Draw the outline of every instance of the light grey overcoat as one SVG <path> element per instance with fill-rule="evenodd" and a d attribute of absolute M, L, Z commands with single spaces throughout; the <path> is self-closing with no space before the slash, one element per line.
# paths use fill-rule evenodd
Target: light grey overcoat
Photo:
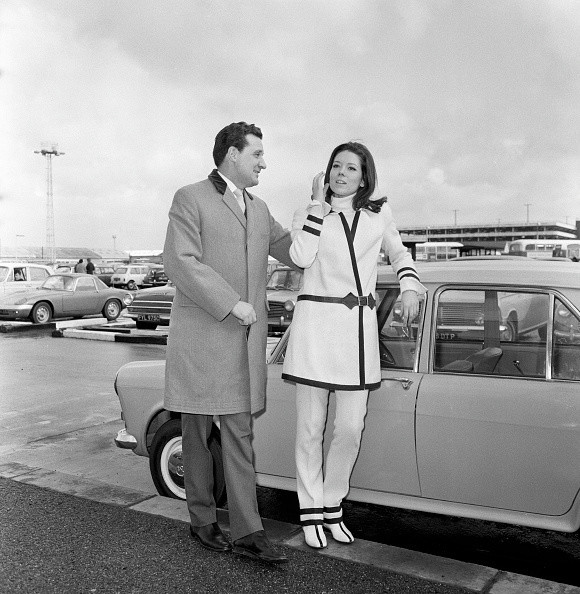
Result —
<path fill-rule="evenodd" d="M 169 214 L 169 222 L 163 256 L 166 273 L 176 286 L 168 337 L 165 394 L 165 406 L 168 410 L 196 414 L 229 414 L 243 412 L 256 413 L 264 407 L 267 375 L 265 356 L 267 333 L 266 273 L 269 254 L 287 264 L 291 263 L 288 253 L 291 242 L 290 233 L 274 220 L 264 202 L 246 191 L 246 217 L 242 212 L 234 196 L 215 169 L 206 180 L 181 188 L 176 192 Z M 253 304 L 258 320 L 252 325 L 247 337 L 246 330 L 230 312 L 239 299 Z"/>

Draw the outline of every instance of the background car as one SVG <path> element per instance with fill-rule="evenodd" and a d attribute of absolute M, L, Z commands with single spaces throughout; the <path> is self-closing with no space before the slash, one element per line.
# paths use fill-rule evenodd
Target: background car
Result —
<path fill-rule="evenodd" d="M 142 283 L 142 287 L 145 288 L 163 286 L 167 284 L 169 280 L 163 268 L 151 268 L 144 278 Z"/>
<path fill-rule="evenodd" d="M 170 281 L 164 286 L 138 290 L 134 299 L 127 309 L 125 316 L 134 319 L 138 329 L 147 329 L 154 330 L 159 325 L 169 325 L 171 311 L 173 300 L 175 296 L 175 287 Z"/>
<path fill-rule="evenodd" d="M 118 318 L 123 308 L 131 303 L 133 296 L 130 292 L 107 287 L 102 281 L 92 275 L 71 273 L 54 275 L 49 276 L 39 288 L 19 293 L 0 299 L 0 319 L 24 319 L 29 318 L 33 323 L 40 324 L 49 322 L 52 318 L 73 317 L 81 317 L 88 315 L 101 314 L 109 320 L 114 320 Z"/>
<path fill-rule="evenodd" d="M 0 262 L 0 296 L 28 290 L 38 287 L 52 274 L 52 269 L 45 265 L 17 262 Z"/>
<path fill-rule="evenodd" d="M 381 387 L 369 393 L 368 410 L 360 453 L 352 475 L 349 499 L 373 504 L 571 532 L 580 528 L 580 358 L 580 280 L 574 263 L 538 261 L 531 263 L 479 261 L 463 267 L 441 261 L 421 269 L 421 280 L 428 290 L 421 302 L 420 317 L 404 327 L 395 315 L 400 292 L 398 281 L 392 270 L 381 267 L 377 291 L 377 315 L 382 373 Z M 184 499 L 180 415 L 163 408 L 164 361 L 131 362 L 118 370 L 115 385 L 126 427 L 116 436 L 117 445 L 149 458 L 151 475 L 160 494 Z M 296 489 L 294 452 L 295 386 L 280 379 L 290 326 L 268 359 L 267 408 L 255 417 L 253 439 L 258 484 L 291 491 Z M 546 317 L 547 338 L 543 339 L 537 331 L 509 341 L 502 338 L 497 312 L 500 293 L 530 294 L 547 300 Z M 473 299 L 457 301 L 459 309 L 481 299 L 487 301 L 482 320 L 483 331 L 474 335 L 453 333 L 440 326 L 440 313 L 448 292 L 474 292 Z M 218 426 L 214 426 L 210 446 L 215 463 L 215 500 L 223 502 L 226 496 L 221 463 Z M 567 335 L 563 333 L 557 319 L 566 321 Z M 325 332 L 324 318 L 316 331 Z"/>
<path fill-rule="evenodd" d="M 94 274 L 96 276 L 105 284 L 108 286 L 112 286 L 112 277 L 115 271 L 112 266 L 104 266 L 100 265 L 95 267 Z"/>
<path fill-rule="evenodd" d="M 269 332 L 283 332 L 291 323 L 298 293 L 302 285 L 303 276 L 301 272 L 292 269 L 288 267 L 281 266 L 273 270 L 266 286 L 268 309 L 268 328 Z"/>
<path fill-rule="evenodd" d="M 141 264 L 137 265 L 133 264 L 124 265 L 117 268 L 111 278 L 111 285 L 114 287 L 126 288 L 130 290 L 136 290 L 143 285 L 143 280 L 151 268 L 158 267 L 160 265 L 148 264 Z"/>

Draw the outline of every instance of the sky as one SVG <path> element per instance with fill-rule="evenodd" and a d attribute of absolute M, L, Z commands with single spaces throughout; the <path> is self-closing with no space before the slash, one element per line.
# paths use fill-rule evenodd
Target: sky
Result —
<path fill-rule="evenodd" d="M 324 169 L 334 146 L 352 139 L 367 145 L 376 161 L 380 188 L 392 207 L 398 226 L 553 221 L 574 222 L 580 215 L 580 2 L 576 0 L 172 0 L 1 0 L 0 11 L 0 245 L 46 246 L 47 158 L 33 152 L 55 142 L 63 155 L 52 158 L 54 233 L 56 246 L 133 250 L 162 249 L 172 197 L 178 188 L 205 178 L 214 166 L 211 155 L 216 132 L 233 121 L 253 122 L 262 129 L 267 168 L 254 192 L 267 202 L 274 217 L 288 228 L 294 211 L 309 200 L 313 175 Z"/>

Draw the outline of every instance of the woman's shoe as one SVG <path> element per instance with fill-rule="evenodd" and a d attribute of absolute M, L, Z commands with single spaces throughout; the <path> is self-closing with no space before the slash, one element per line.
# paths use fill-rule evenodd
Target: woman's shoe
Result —
<path fill-rule="evenodd" d="M 345 544 L 350 544 L 354 542 L 354 538 L 351 532 L 346 527 L 342 519 L 342 508 L 340 505 L 335 507 L 324 507 L 323 515 L 324 519 L 323 525 L 325 530 L 327 530 L 331 532 L 333 538 L 338 542 Z"/>
<path fill-rule="evenodd" d="M 315 525 L 308 525 L 302 527 L 304 533 L 305 539 L 306 544 L 311 547 L 317 549 L 322 549 L 327 547 L 327 540 L 321 525 L 317 524 Z"/>
<path fill-rule="evenodd" d="M 327 530 L 331 532 L 333 538 L 338 542 L 345 544 L 350 544 L 354 542 L 354 537 L 350 531 L 346 528 L 345 524 L 341 520 L 337 523 L 331 523 L 329 524 L 325 522 L 323 525 L 325 530 Z"/>

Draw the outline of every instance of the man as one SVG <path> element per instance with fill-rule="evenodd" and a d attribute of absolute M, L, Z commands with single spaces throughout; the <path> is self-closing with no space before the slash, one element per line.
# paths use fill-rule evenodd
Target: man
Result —
<path fill-rule="evenodd" d="M 94 274 L 95 267 L 90 258 L 87 258 L 86 269 L 86 273 L 91 275 Z"/>
<path fill-rule="evenodd" d="M 273 219 L 265 203 L 245 190 L 258 184 L 260 171 L 266 168 L 260 128 L 241 122 L 231 124 L 217 133 L 213 153 L 216 169 L 204 180 L 177 190 L 171 207 L 164 251 L 165 272 L 176 286 L 168 338 L 165 395 L 165 408 L 182 413 L 184 475 L 191 534 L 210 550 L 229 551 L 275 563 L 287 561 L 286 557 L 275 550 L 265 534 L 258 511 L 251 439 L 251 414 L 264 408 L 266 383 L 265 351 L 267 334 L 266 279 L 268 255 L 289 264 L 290 234 Z M 219 415 L 224 468 L 233 547 L 223 534 L 217 522 L 213 488 L 212 458 L 207 443 L 212 426 L 213 415 Z"/>

